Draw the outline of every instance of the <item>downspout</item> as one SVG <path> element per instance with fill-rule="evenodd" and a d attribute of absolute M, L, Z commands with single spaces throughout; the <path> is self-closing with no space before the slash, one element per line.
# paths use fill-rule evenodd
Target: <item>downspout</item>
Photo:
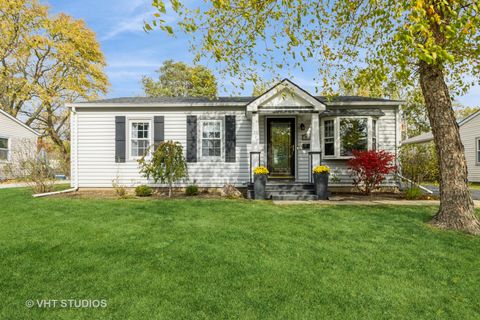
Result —
<path fill-rule="evenodd" d="M 77 191 L 78 189 L 78 187 L 68 189 L 59 191 L 45 193 L 35 194 L 32 195 L 34 198 L 45 197 L 53 195 L 68 193 Z"/>
<path fill-rule="evenodd" d="M 74 167 L 74 172 L 75 176 L 73 188 L 77 189 L 77 191 L 79 187 L 78 160 L 78 121 L 77 114 L 75 106 L 72 106 L 72 111 L 71 109 L 72 115 L 71 114 L 72 118 L 73 125 L 72 129 L 74 134 L 72 135 L 74 143 L 74 149 L 73 147 L 74 156 L 74 160 L 72 164 Z"/>

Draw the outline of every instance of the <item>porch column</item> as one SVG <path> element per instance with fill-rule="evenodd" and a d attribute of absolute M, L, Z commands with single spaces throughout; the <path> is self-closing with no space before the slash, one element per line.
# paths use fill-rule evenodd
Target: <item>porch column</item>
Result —
<path fill-rule="evenodd" d="M 312 154 L 312 168 L 320 164 L 320 154 L 317 153 L 321 151 L 320 140 L 320 135 L 319 114 L 317 113 L 312 113 L 311 116 L 311 122 L 310 149 L 311 152 L 318 152 Z"/>
<path fill-rule="evenodd" d="M 252 151 L 260 151 L 260 145 L 259 126 L 259 114 L 256 112 L 252 114 L 252 122 L 251 137 L 251 141 Z"/>
<path fill-rule="evenodd" d="M 250 166 L 251 170 L 250 175 L 253 180 L 253 169 L 261 165 L 261 153 L 259 129 L 259 115 L 256 111 L 252 113 L 251 128 L 251 140 L 249 160 L 251 161 Z"/>

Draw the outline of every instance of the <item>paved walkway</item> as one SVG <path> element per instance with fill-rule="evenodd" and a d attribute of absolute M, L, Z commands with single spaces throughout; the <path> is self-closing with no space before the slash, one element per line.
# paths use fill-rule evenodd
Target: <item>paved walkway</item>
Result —
<path fill-rule="evenodd" d="M 20 182 L 16 183 L 6 183 L 0 184 L 0 189 L 19 188 L 25 187 L 29 187 L 31 185 L 28 183 L 23 182 Z M 68 180 L 59 180 L 54 182 L 56 183 L 54 184 L 70 184 L 70 181 Z"/>
<path fill-rule="evenodd" d="M 476 189 L 470 189 L 471 194 L 473 199 L 476 200 L 480 200 L 480 190 Z M 439 195 L 439 187 L 434 185 L 421 185 L 423 186 L 430 190 L 434 192 L 435 195 Z"/>
<path fill-rule="evenodd" d="M 405 206 L 439 206 L 439 200 L 417 200 L 413 201 L 409 200 L 375 200 L 371 201 L 351 200 L 319 200 L 317 201 L 273 201 L 274 204 L 279 205 L 287 205 L 304 204 L 327 205 L 356 205 L 375 206 L 382 205 Z M 480 209 L 480 200 L 474 200 L 475 207 Z"/>

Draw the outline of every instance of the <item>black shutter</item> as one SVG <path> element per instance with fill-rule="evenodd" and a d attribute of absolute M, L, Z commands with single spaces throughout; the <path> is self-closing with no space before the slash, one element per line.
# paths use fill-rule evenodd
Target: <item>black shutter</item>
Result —
<path fill-rule="evenodd" d="M 226 115 L 225 118 L 225 162 L 236 162 L 236 117 L 233 115 Z"/>
<path fill-rule="evenodd" d="M 126 161 L 126 117 L 124 116 L 116 116 L 115 119 L 115 162 L 118 163 L 122 163 Z"/>
<path fill-rule="evenodd" d="M 197 117 L 195 116 L 187 116 L 187 162 L 197 162 Z"/>
<path fill-rule="evenodd" d="M 164 116 L 154 116 L 154 148 L 157 149 L 160 144 L 164 141 Z"/>

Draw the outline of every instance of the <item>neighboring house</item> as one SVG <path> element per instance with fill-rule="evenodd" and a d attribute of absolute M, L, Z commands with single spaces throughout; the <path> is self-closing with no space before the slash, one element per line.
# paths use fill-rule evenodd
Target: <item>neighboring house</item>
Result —
<path fill-rule="evenodd" d="M 460 132 L 460 136 L 464 147 L 468 171 L 468 180 L 471 182 L 480 182 L 480 111 L 478 111 L 463 119 L 458 122 Z M 431 132 L 428 132 L 402 141 L 402 145 L 425 143 L 433 141 L 433 136 Z"/>
<path fill-rule="evenodd" d="M 0 109 L 0 179 L 11 178 L 6 176 L 6 174 L 3 169 L 4 165 L 9 162 L 14 162 L 19 153 L 32 152 L 33 154 L 36 150 L 39 133 L 29 127 L 14 117 Z"/>
<path fill-rule="evenodd" d="M 139 172 L 138 160 L 152 145 L 167 140 L 179 141 L 184 147 L 185 156 L 188 163 L 189 179 L 178 186 L 194 183 L 202 187 L 221 187 L 227 183 L 244 188 L 251 181 L 253 168 L 261 164 L 268 167 L 271 180 L 276 178 L 291 181 L 306 183 L 310 181 L 312 167 L 321 162 L 333 168 L 336 185 L 351 187 L 352 180 L 346 167 L 346 161 L 351 157 L 351 149 L 383 149 L 396 154 L 400 142 L 399 119 L 399 101 L 362 97 L 335 97 L 330 101 L 323 97 L 315 97 L 288 80 L 284 80 L 259 97 L 226 97 L 210 100 L 206 98 L 139 97 L 133 98 L 120 98 L 70 104 L 72 110 L 71 125 L 71 142 L 72 186 L 77 187 L 112 187 L 112 180 L 117 179 L 119 183 L 130 186 L 148 182 Z M 385 186 L 396 186 L 395 179 L 391 176 L 385 181 Z"/>

